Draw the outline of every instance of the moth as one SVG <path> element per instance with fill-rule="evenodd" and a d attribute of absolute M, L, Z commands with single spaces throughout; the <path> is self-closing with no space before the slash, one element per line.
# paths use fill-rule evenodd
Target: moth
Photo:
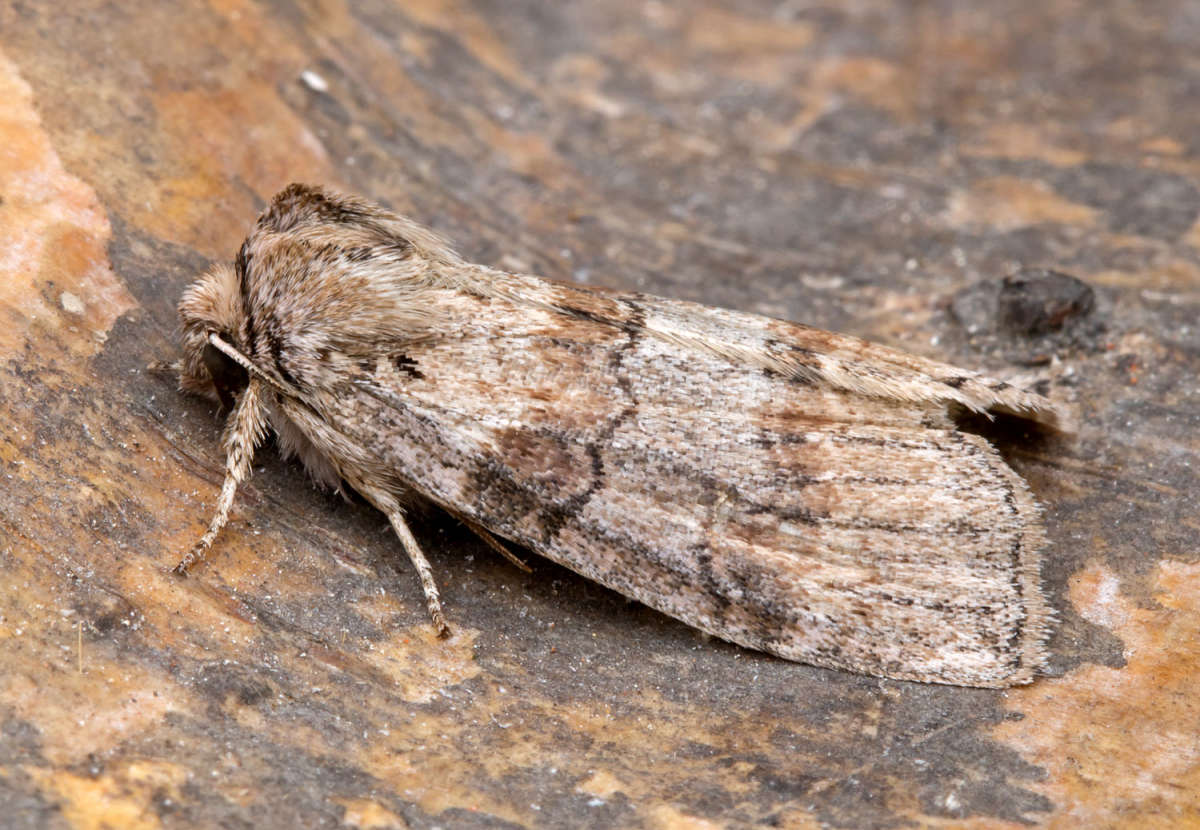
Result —
<path fill-rule="evenodd" d="M 960 413 L 1002 413 L 1055 427 L 1061 415 L 1038 393 L 858 339 L 775 319 L 642 294 L 582 287 L 468 263 L 426 228 L 376 205 L 317 187 L 294 184 L 273 197 L 230 265 L 216 265 L 190 286 L 180 301 L 184 356 L 178 363 L 182 389 L 220 399 L 231 411 L 224 436 L 225 480 L 209 529 L 176 568 L 182 574 L 200 561 L 229 517 L 237 486 L 250 474 L 253 453 L 270 429 L 285 455 L 298 456 L 318 484 L 351 487 L 386 515 L 420 578 L 434 626 L 448 632 L 431 568 L 406 522 L 405 505 L 416 495 L 459 518 L 497 548 L 513 542 L 718 638 L 807 664 L 897 679 L 986 687 L 1028 683 L 1042 665 L 1053 616 L 1040 582 L 1043 522 L 1029 487 L 986 440 L 955 425 Z"/>

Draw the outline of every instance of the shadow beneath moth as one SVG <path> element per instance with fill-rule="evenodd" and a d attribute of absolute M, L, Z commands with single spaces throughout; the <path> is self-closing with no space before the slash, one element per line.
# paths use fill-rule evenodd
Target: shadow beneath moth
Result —
<path fill-rule="evenodd" d="M 1029 683 L 1046 660 L 1045 643 L 1053 618 L 1039 580 L 1043 533 L 1039 509 L 1027 486 L 984 438 L 957 429 L 953 413 L 1001 413 L 1056 427 L 1061 415 L 1045 397 L 960 369 L 849 337 L 778 320 L 657 297 L 575 286 L 466 263 L 428 229 L 362 200 L 297 183 L 281 191 L 258 219 L 231 266 L 217 265 L 188 288 L 180 301 L 184 357 L 178 364 L 183 390 L 220 398 L 231 410 L 224 438 L 226 473 L 216 512 L 207 533 L 175 569 L 183 574 L 202 559 L 228 518 L 237 486 L 249 473 L 255 448 L 271 428 L 285 454 L 298 456 L 319 484 L 350 486 L 386 515 L 420 577 L 433 623 L 443 635 L 448 629 L 432 571 L 404 519 L 404 498 L 414 492 L 463 520 L 493 546 L 514 542 L 718 638 L 808 664 L 898 679 L 987 687 Z"/>

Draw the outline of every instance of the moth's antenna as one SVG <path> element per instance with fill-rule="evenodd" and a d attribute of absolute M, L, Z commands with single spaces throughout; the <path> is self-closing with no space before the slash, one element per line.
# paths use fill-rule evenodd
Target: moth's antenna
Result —
<path fill-rule="evenodd" d="M 252 376 L 260 379 L 273 389 L 278 392 L 294 397 L 298 396 L 297 390 L 282 380 L 266 373 L 235 347 L 223 339 L 216 332 L 210 332 L 207 339 L 209 343 L 247 371 Z"/>
<path fill-rule="evenodd" d="M 227 356 L 246 369 L 248 373 L 261 376 L 262 374 L 255 364 L 246 357 L 240 351 L 224 340 L 215 331 L 208 334 L 208 342 Z"/>

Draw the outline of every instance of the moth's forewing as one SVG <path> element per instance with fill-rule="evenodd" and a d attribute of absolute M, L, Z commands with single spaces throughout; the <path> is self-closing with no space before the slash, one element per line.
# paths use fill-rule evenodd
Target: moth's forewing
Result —
<path fill-rule="evenodd" d="M 887 380 L 879 363 L 830 356 L 862 343 L 823 332 L 781 340 L 778 321 L 708 309 L 687 304 L 691 325 L 680 335 L 651 330 L 664 300 L 603 295 L 523 278 L 516 291 L 434 298 L 446 334 L 382 349 L 374 361 L 346 360 L 331 373 L 346 383 L 315 398 L 316 419 L 360 443 L 418 492 L 493 531 L 637 600 L 726 640 L 816 665 L 905 679 L 997 687 L 1030 680 L 1041 662 L 1048 613 L 1039 583 L 1040 518 L 1028 488 L 985 440 L 953 429 L 942 400 L 922 400 L 919 388 L 891 396 L 851 392 L 821 378 L 826 366 L 842 375 Z M 814 370 L 786 375 L 745 357 L 769 341 L 776 352 L 792 349 Z M 892 370 L 893 383 L 943 385 L 917 365 Z M 526 295 L 540 288 L 542 304 L 532 305 Z"/>

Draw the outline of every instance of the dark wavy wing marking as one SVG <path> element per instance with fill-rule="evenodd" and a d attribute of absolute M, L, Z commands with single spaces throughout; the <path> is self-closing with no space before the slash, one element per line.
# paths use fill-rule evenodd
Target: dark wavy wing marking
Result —
<path fill-rule="evenodd" d="M 919 423 L 942 424 L 941 407 L 860 395 L 742 365 L 708 350 L 647 333 L 637 300 L 618 300 L 620 315 L 530 307 L 493 300 L 473 318 L 448 325 L 445 336 L 404 348 L 405 372 L 383 359 L 367 372 L 358 363 L 345 366 L 346 387 L 331 391 L 323 416 L 418 491 L 500 535 L 721 638 L 812 664 L 902 678 L 988 686 L 1027 681 L 1041 661 L 1046 614 L 1037 576 L 1041 537 L 1036 506 L 1020 478 L 978 437 Z"/>

